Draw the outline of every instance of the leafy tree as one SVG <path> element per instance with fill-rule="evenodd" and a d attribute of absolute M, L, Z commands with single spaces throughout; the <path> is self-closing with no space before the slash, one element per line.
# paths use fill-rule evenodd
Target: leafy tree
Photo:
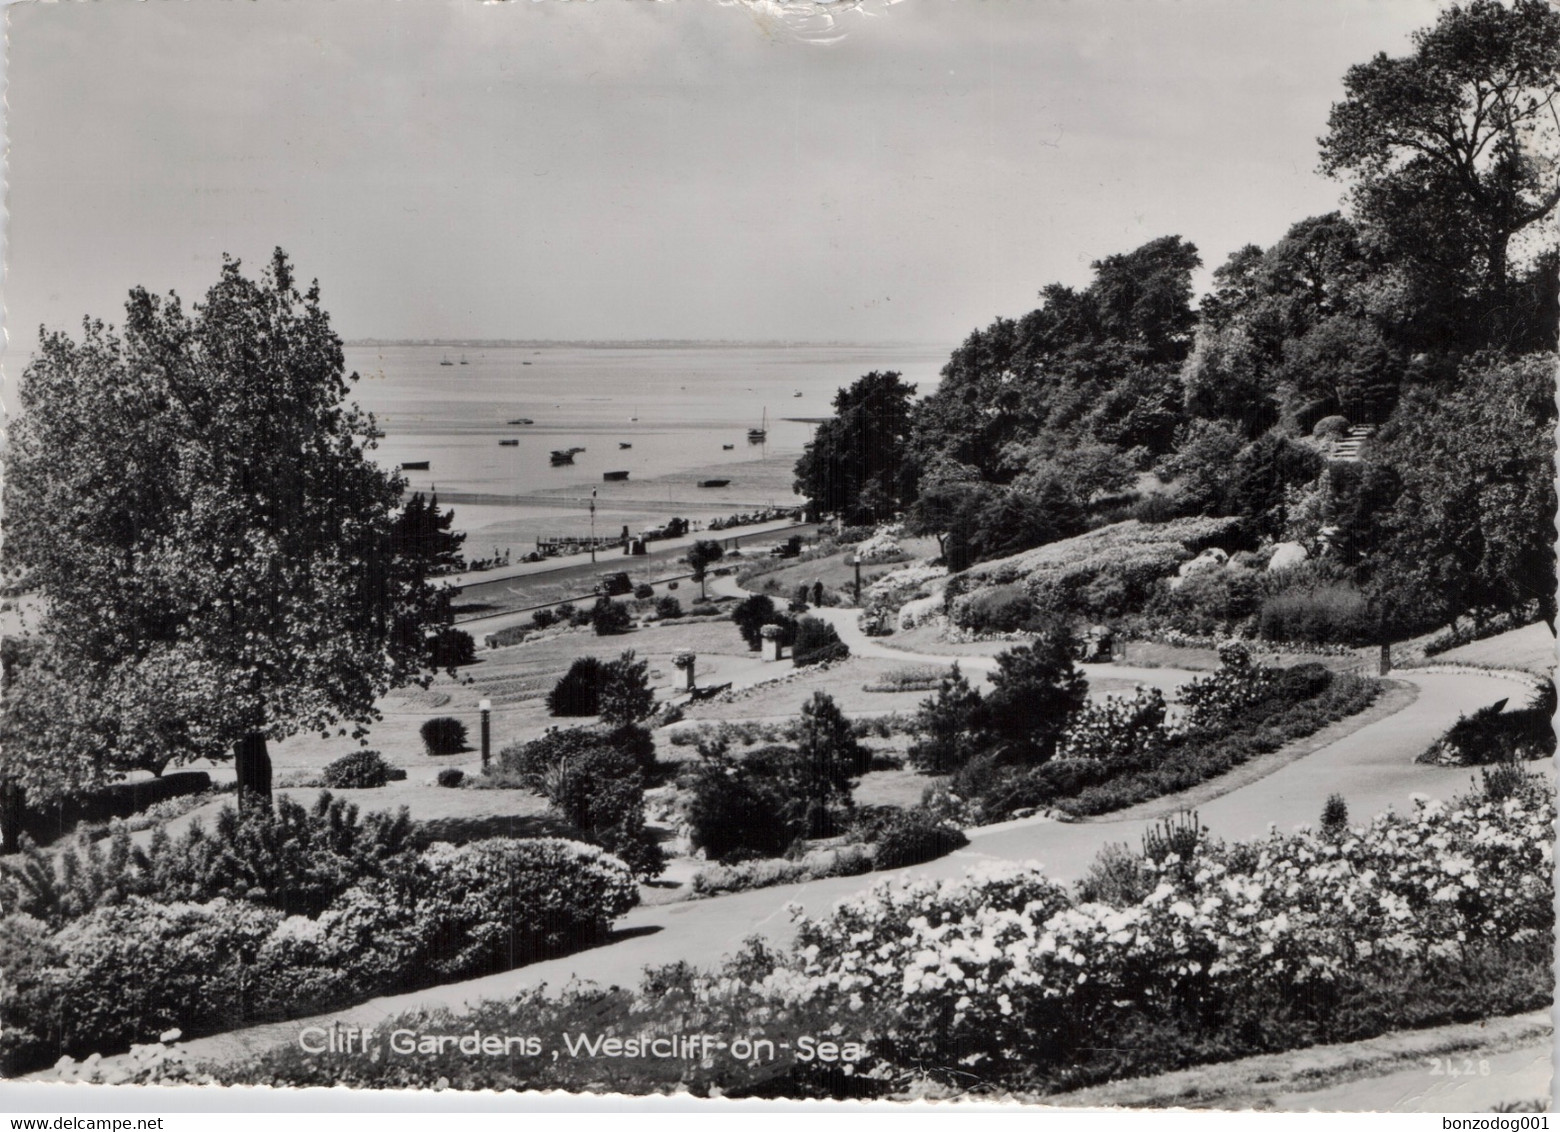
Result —
<path fill-rule="evenodd" d="M 705 584 L 708 567 L 724 556 L 724 549 L 717 540 L 697 540 L 689 549 L 685 556 L 685 560 L 692 570 L 694 578 L 701 584 L 701 597 L 706 597 Z"/>
<path fill-rule="evenodd" d="M 624 861 L 639 878 L 659 875 L 665 864 L 659 845 L 645 826 L 644 799 L 644 779 L 638 763 L 631 755 L 605 743 L 562 757 L 540 775 L 541 788 L 555 811 L 595 842 Z"/>
<path fill-rule="evenodd" d="M 916 719 L 917 740 L 910 749 L 909 756 L 913 766 L 933 774 L 942 774 L 957 769 L 979 750 L 979 737 L 976 726 L 982 704 L 981 693 L 974 689 L 955 663 L 949 674 L 943 677 L 935 694 L 921 702 Z"/>
<path fill-rule="evenodd" d="M 1048 627 L 1034 643 L 1008 650 L 997 656 L 997 669 L 992 675 L 992 692 L 986 697 L 983 723 L 999 743 L 1003 761 L 1031 764 L 1045 763 L 1054 755 L 1058 739 L 1071 717 L 1087 701 L 1087 681 L 1074 662 L 1075 642 L 1066 627 L 1058 623 Z"/>
<path fill-rule="evenodd" d="M 618 727 L 639 722 L 652 714 L 655 706 L 654 694 L 649 685 L 647 660 L 637 660 L 634 652 L 628 649 L 615 660 L 602 665 L 599 699 L 599 713 L 604 723 Z"/>
<path fill-rule="evenodd" d="M 756 651 L 762 646 L 761 628 L 765 625 L 779 622 L 781 617 L 772 599 L 764 594 L 753 594 L 738 604 L 732 611 L 732 620 L 749 649 Z"/>
<path fill-rule="evenodd" d="M 605 678 L 602 661 L 592 656 L 584 656 L 574 660 L 564 676 L 558 680 L 545 699 L 549 713 L 555 716 L 584 716 L 595 715 L 600 711 L 601 689 Z"/>
<path fill-rule="evenodd" d="M 1474 0 L 1444 9 L 1434 27 L 1415 32 L 1413 54 L 1395 59 L 1383 53 L 1345 73 L 1345 98 L 1333 106 L 1322 146 L 1322 167 L 1328 173 L 1353 179 L 1352 197 L 1357 214 L 1410 268 L 1411 277 L 1442 293 L 1434 313 L 1457 319 L 1464 331 L 1500 343 L 1509 331 L 1508 283 L 1511 240 L 1551 214 L 1560 196 L 1554 163 L 1560 125 L 1554 110 L 1560 91 L 1560 12 L 1542 0 Z M 1473 300 L 1473 310 L 1458 310 L 1464 299 Z"/>
<path fill-rule="evenodd" d="M 805 616 L 797 620 L 792 647 L 793 666 L 798 667 L 843 658 L 849 654 L 849 648 L 840 638 L 837 631 L 831 623 L 815 617 Z"/>
<path fill-rule="evenodd" d="M 1366 552 L 1365 566 L 1385 618 L 1403 630 L 1445 622 L 1461 614 L 1519 610 L 1532 605 L 1551 627 L 1555 617 L 1554 492 L 1555 356 L 1552 352 L 1509 361 L 1496 358 L 1476 358 L 1464 368 L 1458 391 L 1437 397 L 1429 390 L 1413 390 L 1365 456 L 1368 462 L 1390 468 L 1403 487 L 1389 512 L 1383 516 L 1379 543 Z"/>
<path fill-rule="evenodd" d="M 821 511 L 843 515 L 852 523 L 869 523 L 890 517 L 908 494 L 906 451 L 915 387 L 902 381 L 900 373 L 873 371 L 836 394 L 834 417 L 820 425 L 796 466 L 796 490 Z"/>
<path fill-rule="evenodd" d="M 916 498 L 906 514 L 906 530 L 912 535 L 931 535 L 937 539 L 940 555 L 948 556 L 947 539 L 951 533 L 962 529 L 967 536 L 973 528 L 974 517 L 990 492 L 976 468 L 947 461 L 939 461 L 932 470 L 923 475 Z M 950 562 L 950 569 L 964 569 L 967 564 L 955 567 Z"/>
<path fill-rule="evenodd" d="M 739 853 L 775 857 L 783 852 L 795 837 L 786 819 L 786 801 L 776 780 L 762 773 L 751 759 L 740 761 L 721 756 L 699 760 L 683 783 L 687 794 L 686 814 L 693 846 L 717 861 Z"/>
<path fill-rule="evenodd" d="M 394 555 L 392 533 L 404 483 L 368 460 L 373 420 L 348 402 L 342 350 L 313 285 L 302 294 L 280 249 L 258 281 L 241 275 L 239 262 L 225 258 L 220 279 L 194 311 L 138 288 L 130 293 L 122 332 L 87 319 L 81 340 L 48 331 L 24 373 L 6 454 L 4 563 L 40 598 L 43 656 L 28 669 L 7 709 L 4 774 L 42 797 L 86 785 L 126 767 L 234 755 L 243 805 L 270 797 L 268 740 L 351 722 L 361 736 L 380 694 L 413 678 L 428 655 L 428 628 L 441 618 L 440 599 L 415 567 Z"/>

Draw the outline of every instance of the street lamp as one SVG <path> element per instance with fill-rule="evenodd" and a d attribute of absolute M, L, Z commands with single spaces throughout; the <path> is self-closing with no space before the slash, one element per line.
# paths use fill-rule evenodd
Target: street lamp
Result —
<path fill-rule="evenodd" d="M 596 562 L 596 547 L 594 529 L 594 524 L 596 508 L 597 489 L 593 488 L 589 505 L 590 517 L 590 546 L 591 560 L 593 564 Z"/>
<path fill-rule="evenodd" d="M 489 768 L 490 750 L 490 722 L 491 700 L 484 698 L 479 703 L 479 708 L 481 715 L 481 747 L 482 765 L 485 773 Z"/>

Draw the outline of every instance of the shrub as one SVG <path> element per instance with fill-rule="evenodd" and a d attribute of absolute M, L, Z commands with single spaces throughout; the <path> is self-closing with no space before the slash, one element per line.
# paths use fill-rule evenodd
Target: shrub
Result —
<path fill-rule="evenodd" d="M 378 752 L 371 750 L 360 750 L 334 760 L 323 769 L 321 779 L 324 786 L 333 789 L 368 788 L 383 787 L 389 780 L 389 773 L 391 769 Z"/>
<path fill-rule="evenodd" d="M 607 741 L 601 732 L 588 728 L 574 727 L 553 730 L 527 743 L 510 745 L 499 752 L 494 765 L 495 770 L 537 782 L 542 775 L 565 759 L 584 754 L 602 747 Z"/>
<path fill-rule="evenodd" d="M 1000 653 L 992 680 L 992 691 L 986 696 L 983 722 L 1000 744 L 1009 761 L 1036 763 L 1049 760 L 1070 718 L 1087 702 L 1087 681 L 1074 662 L 1074 642 L 1066 627 L 1056 623 L 1031 645 L 1017 647 Z"/>
<path fill-rule="evenodd" d="M 420 733 L 426 752 L 432 756 L 439 756 L 459 753 L 467 749 L 467 729 L 464 723 L 452 717 L 438 717 L 427 721 L 421 726 Z"/>
<path fill-rule="evenodd" d="M 1167 741 L 1165 726 L 1166 704 L 1162 690 L 1152 687 L 1140 687 L 1130 696 L 1108 696 L 1101 700 L 1086 702 L 1072 717 L 1060 740 L 1057 755 L 1058 759 L 1089 759 L 1120 767 L 1153 765 L 1162 757 Z"/>
<path fill-rule="evenodd" d="M 880 834 L 874 857 L 874 868 L 882 870 L 899 868 L 934 860 L 968 844 L 968 838 L 958 829 L 945 824 L 921 810 L 907 810 Z"/>
<path fill-rule="evenodd" d="M 539 957 L 599 940 L 613 920 L 637 903 L 637 890 L 627 866 L 598 848 L 556 839 L 492 839 L 455 847 L 440 842 L 419 855 L 416 870 L 416 928 L 433 982 L 504 970 Z"/>
<path fill-rule="evenodd" d="M 535 610 L 532 615 L 532 621 L 534 626 L 539 629 L 544 629 L 552 625 L 556 619 L 554 611 L 550 609 L 545 608 Z"/>
<path fill-rule="evenodd" d="M 1317 421 L 1312 430 L 1312 437 L 1329 440 L 1338 438 L 1346 434 L 1350 428 L 1348 419 L 1340 415 L 1332 415 L 1324 417 Z"/>
<path fill-rule="evenodd" d="M 793 645 L 793 666 L 800 667 L 840 659 L 849 655 L 849 648 L 839 637 L 833 625 L 816 617 L 801 617 L 796 624 L 796 633 Z"/>
<path fill-rule="evenodd" d="M 1329 795 L 1324 805 L 1320 820 L 1322 830 L 1329 835 L 1338 836 L 1346 832 L 1348 827 L 1348 806 L 1342 795 L 1335 793 Z"/>
<path fill-rule="evenodd" d="M 249 1016 L 246 974 L 264 941 L 283 918 L 274 910 L 245 901 L 216 900 L 203 904 L 165 904 L 135 897 L 123 904 L 100 908 L 63 928 L 51 941 L 58 958 L 54 1004 L 59 1051 L 77 1055 L 152 1039 L 173 1027 L 198 1033 L 240 1024 Z"/>
<path fill-rule="evenodd" d="M 649 686 L 648 661 L 637 660 L 634 651 L 630 650 L 600 667 L 600 690 L 598 700 L 598 709 L 603 722 L 618 726 L 636 723 L 649 717 L 654 711 L 654 694 Z"/>
<path fill-rule="evenodd" d="M 1077 882 L 1075 893 L 1078 903 L 1099 903 L 1122 909 L 1138 904 L 1157 886 L 1157 877 L 1153 870 L 1146 868 L 1142 857 L 1123 843 L 1107 843 L 1096 855 L 1084 877 Z"/>
<path fill-rule="evenodd" d="M 436 776 L 436 782 L 438 786 L 448 788 L 457 788 L 462 786 L 465 777 L 464 771 L 459 768 L 448 767 L 439 770 Z"/>
<path fill-rule="evenodd" d="M 710 896 L 762 888 L 783 884 L 865 874 L 873 869 L 873 857 L 866 847 L 859 845 L 846 845 L 836 849 L 813 850 L 799 860 L 767 859 L 740 862 L 732 865 L 713 865 L 702 869 L 694 876 L 691 887 L 695 896 Z"/>
<path fill-rule="evenodd" d="M 1210 675 L 1190 681 L 1181 688 L 1180 699 L 1187 709 L 1186 726 L 1191 729 L 1222 729 L 1237 717 L 1272 694 L 1275 680 L 1273 670 L 1254 663 L 1246 646 L 1238 642 L 1227 642 L 1219 647 L 1220 668 Z"/>
<path fill-rule="evenodd" d="M 636 599 L 641 600 L 648 600 L 654 597 L 654 588 L 650 584 L 644 583 L 640 583 L 634 587 L 633 594 Z"/>
<path fill-rule="evenodd" d="M 715 860 L 724 860 L 744 851 L 767 857 L 780 855 L 794 838 L 786 818 L 787 802 L 774 780 L 743 763 L 724 758 L 706 758 L 695 765 L 685 781 L 686 797 L 685 814 L 693 847 Z"/>
<path fill-rule="evenodd" d="M 977 723 L 982 706 L 981 694 L 972 687 L 955 663 L 939 684 L 936 695 L 922 701 L 915 720 L 917 739 L 908 751 L 911 764 L 925 772 L 939 774 L 954 770 L 963 765 L 976 753 L 980 745 Z"/>
<path fill-rule="evenodd" d="M 1555 704 L 1553 683 L 1546 681 L 1534 703 L 1525 708 L 1505 711 L 1506 699 L 1462 717 L 1416 761 L 1441 765 L 1460 766 L 1496 764 L 1549 757 L 1555 753 L 1556 741 L 1552 722 Z"/>
<path fill-rule="evenodd" d="M 621 603 L 615 601 L 610 597 L 604 595 L 596 601 L 591 617 L 597 636 L 618 635 L 628 632 L 632 625 L 632 619 L 628 609 Z"/>
<path fill-rule="evenodd" d="M 964 608 L 960 623 L 972 632 L 990 632 L 1003 633 L 1016 631 L 1028 625 L 1036 614 L 1035 602 L 1021 586 L 1007 585 L 980 591 L 972 595 Z"/>
<path fill-rule="evenodd" d="M 1376 620 L 1362 592 L 1348 584 L 1337 583 L 1285 589 L 1264 600 L 1257 615 L 1260 635 L 1267 640 L 1352 645 L 1367 643 L 1377 635 Z"/>
<path fill-rule="evenodd" d="M 431 665 L 436 668 L 452 668 L 475 663 L 475 643 L 470 633 L 450 626 L 442 627 L 431 642 Z"/>
<path fill-rule="evenodd" d="M 732 620 L 750 650 L 757 651 L 762 645 L 761 629 L 764 625 L 772 623 L 778 618 L 778 612 L 772 599 L 762 594 L 753 594 L 739 603 L 732 611 Z"/>
<path fill-rule="evenodd" d="M 546 701 L 549 713 L 555 716 L 590 716 L 598 714 L 600 707 L 600 692 L 603 679 L 602 662 L 593 656 L 577 658 L 564 676 L 560 678 L 548 695 Z"/>
<path fill-rule="evenodd" d="M 541 775 L 542 788 L 556 812 L 604 848 L 624 861 L 636 876 L 657 876 L 665 866 L 658 846 L 645 827 L 642 775 L 633 754 L 608 746 L 600 746 L 565 758 Z"/>
<path fill-rule="evenodd" d="M 658 618 L 664 620 L 676 619 L 683 615 L 683 609 L 678 599 L 667 593 L 658 599 L 655 606 L 655 613 Z"/>
<path fill-rule="evenodd" d="M 641 770 L 649 770 L 656 762 L 656 750 L 653 736 L 647 728 L 633 723 L 628 723 L 617 727 L 607 734 L 606 741 L 613 748 L 629 756 Z"/>

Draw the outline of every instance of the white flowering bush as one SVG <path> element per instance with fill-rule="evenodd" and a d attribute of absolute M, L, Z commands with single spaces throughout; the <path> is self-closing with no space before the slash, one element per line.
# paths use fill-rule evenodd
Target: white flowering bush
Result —
<path fill-rule="evenodd" d="M 898 627 L 902 632 L 940 621 L 943 617 L 943 599 L 940 593 L 909 601 L 900 607 L 898 614 Z"/>
<path fill-rule="evenodd" d="M 1088 702 L 1072 717 L 1062 735 L 1056 757 L 1062 759 L 1093 759 L 1115 766 L 1151 765 L 1163 751 L 1167 742 L 1166 719 L 1167 706 L 1163 691 L 1154 687 L 1138 686 L 1131 696 L 1110 696 Z"/>
<path fill-rule="evenodd" d="M 946 577 L 946 568 L 920 563 L 915 563 L 888 573 L 870 583 L 863 591 L 863 604 L 869 607 L 900 608 L 908 601 L 922 599 L 940 591 Z"/>
<path fill-rule="evenodd" d="M 1276 680 L 1274 670 L 1253 662 L 1248 646 L 1238 641 L 1228 641 L 1217 646 L 1221 667 L 1209 676 L 1191 680 L 1180 689 L 1180 700 L 1186 708 L 1185 726 L 1189 728 L 1220 728 L 1273 693 Z"/>
<path fill-rule="evenodd" d="M 1327 1001 L 1333 985 L 1371 963 L 1456 961 L 1481 942 L 1505 945 L 1547 940 L 1554 920 L 1550 844 L 1555 802 L 1546 788 L 1532 785 L 1499 802 L 1475 795 L 1451 803 L 1419 802 L 1408 816 L 1386 812 L 1366 827 L 1336 835 L 1302 831 L 1233 846 L 1201 842 L 1188 855 L 1143 861 L 1152 891 L 1127 907 L 1077 901 L 1033 866 L 1011 865 L 970 874 L 963 880 L 887 882 L 816 919 L 801 918 L 792 963 L 770 976 L 772 990 L 794 1001 L 821 998 L 847 1010 L 869 1010 L 900 1061 L 995 1068 L 1037 1065 L 1071 1057 L 1079 1041 L 1136 1018 L 1232 1008 L 1258 994 L 1304 1007 Z"/>
<path fill-rule="evenodd" d="M 878 563 L 899 561 L 904 558 L 905 553 L 900 543 L 900 532 L 898 527 L 879 528 L 874 535 L 858 544 L 855 553 L 863 563 Z"/>

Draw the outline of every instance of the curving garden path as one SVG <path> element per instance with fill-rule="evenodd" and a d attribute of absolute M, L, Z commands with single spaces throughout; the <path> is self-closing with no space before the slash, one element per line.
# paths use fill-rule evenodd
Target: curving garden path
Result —
<path fill-rule="evenodd" d="M 838 900 L 877 885 L 886 874 L 866 874 L 771 888 L 708 899 L 637 908 L 622 919 L 611 943 L 492 976 L 374 1000 L 330 1015 L 230 1032 L 187 1043 L 193 1059 L 227 1063 L 295 1039 L 300 1028 L 313 1024 L 374 1025 L 412 1008 L 461 1007 L 540 984 L 557 987 L 572 980 L 632 986 L 646 967 L 680 961 L 709 967 L 754 934 L 776 942 L 790 935 L 792 905 L 817 916 Z M 1199 818 L 1217 837 L 1239 840 L 1317 820 L 1329 794 L 1343 795 L 1356 822 L 1390 806 L 1406 809 L 1416 795 L 1446 799 L 1470 786 L 1470 771 L 1417 765 L 1412 760 L 1463 714 L 1520 692 L 1510 679 L 1495 674 L 1420 670 L 1393 674 L 1416 694 L 1398 696 L 1401 709 L 1371 720 L 1369 715 L 1334 725 L 1335 740 L 1198 805 Z M 916 876 L 955 877 L 985 861 L 1032 861 L 1060 882 L 1079 879 L 1102 846 L 1115 841 L 1136 845 L 1152 819 L 1106 817 L 1068 824 L 1032 817 L 970 830 L 970 845 L 940 860 L 915 867 Z M 989 671 L 995 660 L 981 657 L 940 657 L 887 649 L 858 631 L 854 610 L 822 610 L 856 654 L 927 663 L 960 663 L 973 673 Z M 1089 665 L 1087 673 L 1167 686 L 1182 682 L 1195 674 L 1171 669 Z"/>

